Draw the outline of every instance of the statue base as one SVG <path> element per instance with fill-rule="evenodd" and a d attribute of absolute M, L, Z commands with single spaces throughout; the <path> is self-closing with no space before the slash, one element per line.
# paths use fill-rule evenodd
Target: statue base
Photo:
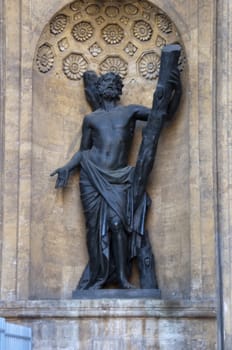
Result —
<path fill-rule="evenodd" d="M 120 299 L 138 299 L 143 298 L 161 299 L 161 291 L 158 289 L 95 289 L 83 290 L 77 289 L 73 291 L 72 296 L 73 299 L 111 299 L 115 298 Z"/>

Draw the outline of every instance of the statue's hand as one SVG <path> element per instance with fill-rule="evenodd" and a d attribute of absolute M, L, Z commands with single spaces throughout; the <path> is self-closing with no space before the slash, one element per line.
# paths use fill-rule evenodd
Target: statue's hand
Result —
<path fill-rule="evenodd" d="M 69 173 L 70 173 L 68 168 L 64 166 L 64 167 L 59 168 L 55 170 L 55 171 L 50 174 L 50 176 L 58 175 L 56 182 L 55 188 L 61 188 L 66 186 L 69 178 Z"/>

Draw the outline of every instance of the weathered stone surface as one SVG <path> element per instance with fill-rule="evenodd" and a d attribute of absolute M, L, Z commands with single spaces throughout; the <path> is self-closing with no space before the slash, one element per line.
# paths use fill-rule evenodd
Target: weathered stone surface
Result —
<path fill-rule="evenodd" d="M 115 318 L 110 321 L 106 320 L 99 320 L 95 318 L 87 319 L 82 319 L 80 322 L 59 320 L 34 321 L 31 323 L 34 336 L 33 349 L 38 350 L 46 349 L 47 350 L 59 349 L 74 350 L 85 350 L 89 349 L 94 350 L 123 350 L 160 349 L 167 350 L 172 349 L 189 350 L 194 349 L 205 350 L 203 349 L 215 350 L 216 346 L 215 342 L 210 335 L 215 332 L 215 322 L 208 320 L 207 326 L 203 320 L 193 322 L 185 319 L 180 319 L 174 322 L 168 319 L 164 320 L 157 319 L 149 318 L 135 318 L 132 322 L 128 319 L 123 320 Z M 193 334 L 197 334 L 197 336 L 188 336 L 190 327 Z"/>
<path fill-rule="evenodd" d="M 0 302 L 1 314 L 11 320 L 20 319 L 33 328 L 33 349 L 39 350 L 50 349 L 107 349 L 129 349 L 180 349 L 187 350 L 194 349 L 201 350 L 206 349 L 212 350 L 216 349 L 216 326 L 215 322 L 216 312 L 214 302 L 182 301 L 159 301 L 150 299 L 124 300 L 104 300 L 100 300 L 56 301 L 52 300 L 42 301 Z"/>
<path fill-rule="evenodd" d="M 48 177 L 51 170 L 64 163 L 78 147 L 80 140 L 82 117 L 90 110 L 87 104 L 81 107 L 79 101 L 85 100 L 80 80 L 69 79 L 62 71 L 63 58 L 67 57 L 74 46 L 76 54 L 83 54 L 83 42 L 72 37 L 68 39 L 61 33 L 51 33 L 49 23 L 62 8 L 69 5 L 66 0 L 52 0 L 48 2 L 39 0 L 15 2 L 0 0 L 0 40 L 0 78 L 1 82 L 0 101 L 1 122 L 0 127 L 0 192 L 0 237 L 1 269 L 0 293 L 1 299 L 6 301 L 32 298 L 69 298 L 86 263 L 85 230 L 77 186 L 78 175 L 74 175 L 66 191 L 55 193 L 53 180 Z M 157 0 L 150 2 L 164 11 L 178 30 L 178 39 L 183 43 L 187 60 L 185 69 L 182 75 L 184 94 L 181 107 L 175 121 L 165 131 L 160 141 L 156 163 L 149 184 L 149 193 L 153 200 L 148 219 L 148 226 L 155 256 L 160 289 L 164 298 L 196 298 L 200 300 L 215 297 L 215 213 L 219 215 L 219 231 L 224 290 L 223 306 L 226 350 L 232 347 L 231 315 L 230 202 L 231 163 L 230 120 L 231 63 L 230 32 L 227 27 L 230 22 L 230 1 Z M 183 314 L 176 320 L 176 313 L 161 312 L 164 318 L 160 319 L 159 313 L 133 315 L 136 319 L 109 319 L 113 314 L 107 315 L 107 321 L 97 318 L 97 308 L 90 304 L 95 313 L 83 319 L 70 319 L 67 313 L 57 316 L 49 310 L 51 319 L 40 318 L 41 313 L 32 306 L 30 315 L 21 311 L 17 314 L 10 314 L 12 306 L 0 307 L 7 317 L 28 320 L 33 323 L 35 338 L 35 349 L 65 348 L 72 349 L 77 340 L 83 338 L 82 348 L 142 348 L 215 349 L 215 319 L 211 316 L 200 317 L 198 305 L 192 304 L 190 313 Z M 137 25 L 123 39 L 119 29 L 115 44 L 109 42 L 106 28 L 101 42 L 92 37 L 84 41 L 84 46 L 91 42 L 88 48 L 88 60 L 94 69 L 98 67 L 98 60 L 105 63 L 106 49 L 110 46 L 108 56 L 114 55 L 115 47 L 123 45 L 122 60 L 133 62 L 131 76 L 125 78 L 125 89 L 122 103 L 142 103 L 149 106 L 155 81 L 144 78 L 147 73 L 135 70 L 136 62 L 144 62 L 140 47 L 147 40 L 142 40 Z M 113 20 L 123 29 L 128 16 L 138 16 L 133 7 L 123 7 L 131 1 L 110 3 L 103 15 L 96 15 L 98 1 L 84 3 L 84 8 L 89 17 L 80 17 L 80 11 L 74 7 L 80 2 L 73 2 L 73 17 L 68 19 L 67 24 L 90 21 L 103 30 Z M 46 30 L 48 35 L 44 42 L 52 46 L 47 73 L 39 72 L 36 59 L 40 43 Z M 139 8 L 143 8 L 141 20 L 147 23 L 147 39 L 155 30 L 150 18 L 149 3 L 142 1 Z M 215 72 L 216 9 L 218 18 L 217 77 Z M 135 161 L 142 126 L 140 124 L 135 142 L 131 162 Z M 162 45 L 162 39 L 168 40 L 170 34 L 159 29 L 159 36 L 153 45 Z M 215 121 L 215 88 L 217 84 L 217 131 Z M 218 203 L 216 199 L 216 169 L 218 173 Z M 48 335 L 52 331 L 55 335 L 53 343 L 49 342 Z M 118 334 L 125 336 L 117 344 Z M 191 312 L 196 313 L 196 319 L 191 319 Z M 105 345 L 99 336 L 104 335 Z M 59 307 L 51 302 L 51 308 Z M 130 40 L 136 32 L 135 41 Z M 57 344 L 62 337 L 63 344 Z M 33 313 L 37 319 L 32 321 Z M 137 328 L 138 338 L 134 334 Z"/>

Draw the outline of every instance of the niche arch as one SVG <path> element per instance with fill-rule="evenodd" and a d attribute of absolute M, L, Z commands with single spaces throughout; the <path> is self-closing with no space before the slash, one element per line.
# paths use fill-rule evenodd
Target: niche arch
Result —
<path fill-rule="evenodd" d="M 95 70 L 98 74 L 113 70 L 122 76 L 124 83 L 123 94 L 121 104 L 139 103 L 151 107 L 153 91 L 156 85 L 159 72 L 159 63 L 162 46 L 170 43 L 179 42 L 183 49 L 180 62 L 183 84 L 186 84 L 187 66 L 184 44 L 176 26 L 162 9 L 147 1 L 93 1 L 79 0 L 68 4 L 55 14 L 46 25 L 42 32 L 36 47 L 33 66 L 33 118 L 32 141 L 32 207 L 31 242 L 31 267 L 30 290 L 31 297 L 40 298 L 69 298 L 87 261 L 87 253 L 85 245 L 85 228 L 78 188 L 78 174 L 72 177 L 66 190 L 54 190 L 54 179 L 49 179 L 49 172 L 66 162 L 79 147 L 83 116 L 91 111 L 85 100 L 82 77 L 85 70 L 90 69 Z M 189 154 L 188 137 L 187 98 L 185 95 L 176 120 L 172 126 L 164 131 L 160 140 L 156 163 L 150 178 L 148 191 L 154 201 L 148 217 L 148 227 L 155 255 L 159 282 L 163 295 L 170 296 L 173 292 L 178 296 L 188 296 L 190 289 L 189 207 Z M 131 157 L 131 164 L 135 160 L 140 138 L 142 124 L 139 124 Z"/>

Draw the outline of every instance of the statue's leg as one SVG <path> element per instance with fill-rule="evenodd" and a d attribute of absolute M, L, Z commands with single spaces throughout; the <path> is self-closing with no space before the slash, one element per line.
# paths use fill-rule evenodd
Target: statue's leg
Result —
<path fill-rule="evenodd" d="M 90 224 L 92 222 L 87 219 L 86 225 L 87 237 L 86 242 L 87 240 L 87 246 L 89 258 L 88 264 L 86 266 L 83 272 L 80 280 L 78 284 L 76 289 L 89 289 L 93 286 L 95 285 L 96 280 L 98 276 L 99 267 L 98 262 L 99 262 L 98 253 L 98 245 L 96 241 L 96 225 L 95 227 Z"/>
<path fill-rule="evenodd" d="M 106 280 L 107 278 L 109 268 L 109 264 L 103 253 L 102 244 L 102 231 L 101 233 L 102 215 L 103 201 L 100 195 L 90 181 L 88 176 L 83 169 L 81 169 L 80 180 L 80 189 L 81 201 L 83 206 L 85 218 L 86 226 L 86 240 L 89 258 L 89 262 L 85 269 L 83 274 L 81 280 L 80 288 L 84 289 L 95 288 L 101 288 Z"/>
<path fill-rule="evenodd" d="M 110 229 L 112 233 L 111 239 L 112 245 L 112 253 L 114 258 L 118 280 L 119 283 L 121 287 L 125 289 L 134 288 L 134 286 L 133 285 L 129 283 L 127 273 L 128 267 L 127 269 L 128 259 L 128 246 L 127 237 L 125 231 L 121 222 L 120 218 L 116 216 L 110 220 Z"/>
<path fill-rule="evenodd" d="M 96 268 L 98 265 L 98 259 L 99 255 L 98 248 L 98 242 L 96 238 L 97 234 L 96 233 L 97 227 L 93 227 L 90 225 L 88 225 L 87 230 L 87 246 L 89 258 L 89 264 L 92 275 L 94 270 L 96 275 L 97 273 Z"/>
<path fill-rule="evenodd" d="M 100 266 L 99 255 L 100 257 L 99 248 L 99 240 L 97 216 L 97 215 L 92 214 L 94 215 L 86 215 L 86 236 L 87 246 L 89 258 L 89 261 L 90 279 L 88 284 L 90 288 L 90 286 L 95 283 L 96 280 L 100 271 Z"/>

